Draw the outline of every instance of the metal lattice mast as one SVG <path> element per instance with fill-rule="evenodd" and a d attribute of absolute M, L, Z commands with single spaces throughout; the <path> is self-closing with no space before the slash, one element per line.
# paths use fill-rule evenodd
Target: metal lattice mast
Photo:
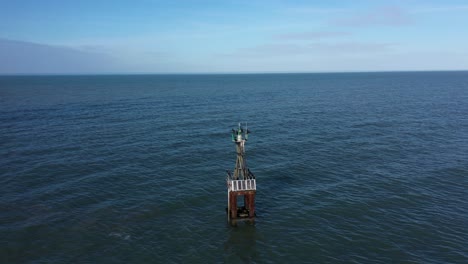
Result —
<path fill-rule="evenodd" d="M 236 150 L 237 154 L 236 165 L 234 171 L 234 179 L 239 180 L 244 180 L 249 178 L 248 175 L 248 169 L 245 156 L 245 143 L 248 137 L 249 130 L 248 132 L 247 128 L 245 132 L 242 128 L 240 124 L 239 123 L 239 127 L 236 132 L 235 130 L 232 135 L 236 134 L 234 137 L 234 141 L 236 144 Z M 242 137 L 242 133 L 244 133 L 244 137 Z"/>

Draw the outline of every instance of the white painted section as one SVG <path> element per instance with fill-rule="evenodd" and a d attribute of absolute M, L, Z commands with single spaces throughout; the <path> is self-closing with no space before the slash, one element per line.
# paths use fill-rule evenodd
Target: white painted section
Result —
<path fill-rule="evenodd" d="M 249 179 L 247 180 L 228 180 L 228 191 L 239 191 L 256 190 L 256 180 L 254 179 Z"/>

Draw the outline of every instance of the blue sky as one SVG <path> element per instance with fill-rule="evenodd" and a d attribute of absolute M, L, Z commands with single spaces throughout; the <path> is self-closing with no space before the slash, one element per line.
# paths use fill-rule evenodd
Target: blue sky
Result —
<path fill-rule="evenodd" d="M 162 1 L 152 0 L 130 1 L 55 1 L 50 0 L 34 1 L 20 0 L 10 1 L 0 0 L 0 74 L 31 73 L 155 73 L 320 72 L 433 70 L 468 70 L 468 1 L 445 1 L 423 0 L 387 1 L 372 0 L 310 1 L 241 1 Z"/>

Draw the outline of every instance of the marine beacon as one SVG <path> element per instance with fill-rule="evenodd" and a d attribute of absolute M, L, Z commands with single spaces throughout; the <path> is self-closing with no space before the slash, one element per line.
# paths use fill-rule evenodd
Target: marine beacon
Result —
<path fill-rule="evenodd" d="M 240 123 L 237 129 L 232 129 L 232 140 L 236 146 L 237 158 L 235 167 L 233 172 L 227 170 L 228 205 L 227 210 L 228 220 L 233 219 L 253 219 L 255 216 L 255 206 L 256 184 L 256 180 L 254 175 L 248 168 L 245 153 L 245 144 L 248 138 L 249 131 L 245 125 L 245 130 Z M 243 196 L 243 205 L 238 203 L 238 196 Z"/>

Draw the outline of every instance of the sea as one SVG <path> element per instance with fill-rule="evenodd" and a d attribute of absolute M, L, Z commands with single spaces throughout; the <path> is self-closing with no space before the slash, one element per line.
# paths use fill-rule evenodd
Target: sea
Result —
<path fill-rule="evenodd" d="M 225 74 L 0 76 L 0 263 L 405 263 L 468 263 L 468 71 L 448 71 L 444 72 L 405 72 L 278 74 Z M 256 217 L 254 221 L 228 222 L 226 211 L 227 202 L 226 171 L 234 169 L 236 158 L 235 145 L 231 140 L 231 129 L 237 127 L 240 121 L 251 131 L 246 146 L 247 165 L 257 178 Z"/>

